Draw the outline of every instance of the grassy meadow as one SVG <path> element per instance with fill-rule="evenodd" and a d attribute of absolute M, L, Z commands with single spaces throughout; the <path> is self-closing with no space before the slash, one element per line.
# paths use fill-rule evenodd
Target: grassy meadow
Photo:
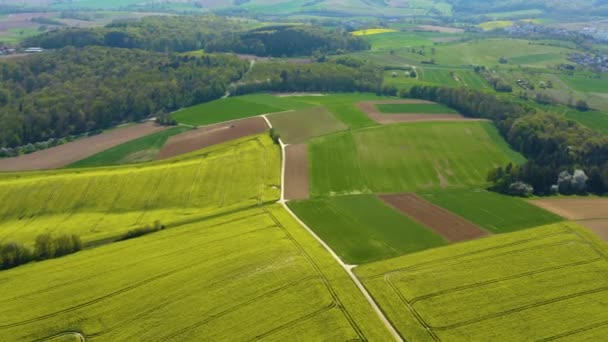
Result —
<path fill-rule="evenodd" d="M 512 162 L 521 164 L 524 160 L 522 156 L 511 150 L 492 125 L 486 122 L 436 122 L 434 123 L 411 123 L 370 128 L 313 139 L 309 145 L 310 163 L 311 192 L 313 196 L 378 192 L 399 192 L 452 187 L 478 186 L 486 185 L 486 172 L 497 165 L 502 165 Z"/>
<path fill-rule="evenodd" d="M 414 341 L 459 340 L 507 340 L 511 341 L 550 340 L 560 337 L 576 340 L 597 340 L 608 334 L 608 311 L 603 310 L 608 303 L 607 283 L 608 279 L 608 247 L 574 223 L 559 223 L 530 230 L 491 237 L 396 258 L 359 267 L 355 271 L 402 335 Z"/>
<path fill-rule="evenodd" d="M 154 160 L 166 142 L 170 137 L 187 131 L 192 128 L 181 126 L 172 128 L 137 139 L 128 142 L 99 153 L 92 156 L 69 165 L 68 168 L 78 168 L 95 167 L 115 165 L 138 163 Z"/>
<path fill-rule="evenodd" d="M 86 339 L 117 340 L 248 340 L 260 338 L 266 340 L 386 340 L 390 337 L 378 318 L 347 275 L 331 258 L 328 253 L 279 206 L 252 209 L 195 222 L 137 239 L 116 243 L 62 258 L 28 265 L 0 273 L 0 289 L 2 295 L 0 335 L 15 340 L 39 340 L 69 332 L 80 332 Z"/>
<path fill-rule="evenodd" d="M 466 219 L 495 234 L 504 233 L 555 223 L 564 220 L 558 216 L 528 203 L 523 199 L 478 189 L 463 189 L 459 190 L 448 190 L 428 192 L 421 192 L 420 195 L 427 200 L 452 212 Z"/>
<path fill-rule="evenodd" d="M 0 242 L 19 241 L 30 246 L 39 233 L 67 233 L 79 235 L 86 244 L 117 238 L 131 229 L 153 224 L 156 220 L 166 225 L 178 225 L 215 212 L 223 212 L 256 205 L 278 199 L 280 191 L 280 151 L 267 135 L 246 138 L 212 147 L 166 162 L 108 168 L 82 169 L 2 175 L 0 179 L 0 199 L 7 204 L 0 208 Z"/>
<path fill-rule="evenodd" d="M 357 195 L 353 196 L 344 196 L 293 202 L 289 203 L 290 208 L 327 243 L 347 264 L 358 264 L 380 260 L 439 246 L 447 243 L 442 237 L 385 204 L 373 195 Z"/>
<path fill-rule="evenodd" d="M 313 137 L 324 135 L 339 131 L 346 130 L 348 127 L 324 107 L 311 107 L 313 108 L 303 109 L 291 112 L 287 112 L 269 115 L 268 118 L 274 128 L 280 135 L 283 142 L 287 144 L 295 144 L 302 143 Z"/>
<path fill-rule="evenodd" d="M 381 113 L 388 114 L 416 113 L 417 114 L 457 114 L 459 113 L 455 110 L 440 104 L 434 103 L 412 103 L 408 104 L 379 104 L 375 106 Z"/>
<path fill-rule="evenodd" d="M 290 98 L 278 97 L 267 94 L 255 94 L 236 97 L 231 97 L 217 100 L 186 108 L 179 111 L 173 114 L 173 118 L 181 124 L 196 126 L 202 126 L 227 121 L 239 119 L 266 114 L 306 108 L 313 106 Z"/>

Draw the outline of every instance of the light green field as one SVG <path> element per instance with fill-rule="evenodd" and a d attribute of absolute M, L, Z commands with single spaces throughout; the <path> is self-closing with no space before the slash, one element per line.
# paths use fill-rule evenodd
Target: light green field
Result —
<path fill-rule="evenodd" d="M 399 50 L 405 47 L 432 46 L 433 44 L 433 38 L 443 37 L 449 34 L 443 34 L 432 32 L 389 32 L 387 33 L 376 34 L 365 36 L 365 37 L 372 45 L 372 50 Z"/>
<path fill-rule="evenodd" d="M 608 93 L 608 77 L 605 76 L 598 78 L 576 77 L 570 76 L 560 75 L 560 78 L 572 88 L 578 91 L 587 92 Z"/>
<path fill-rule="evenodd" d="M 509 60 L 509 64 L 516 65 L 538 66 L 543 67 L 547 65 L 553 65 L 567 62 L 567 58 L 574 50 L 554 46 L 530 44 L 528 40 L 510 39 L 483 39 L 483 40 L 437 46 L 434 58 L 438 64 L 449 65 L 475 65 L 496 66 L 500 57 L 504 57 Z"/>
<path fill-rule="evenodd" d="M 317 340 L 340 341 L 359 340 L 386 341 L 391 338 L 374 312 L 348 276 L 322 247 L 280 207 L 260 207 L 189 224 L 150 235 L 81 252 L 67 257 L 26 265 L 12 270 L 0 272 L 0 316 L 4 317 L 0 325 L 1 340 L 39 340 L 70 332 L 80 332 L 87 340 L 94 339 L 111 341 L 136 340 L 182 341 L 187 340 L 240 340 L 304 341 Z"/>
<path fill-rule="evenodd" d="M 280 135 L 283 142 L 287 144 L 296 144 L 304 142 L 311 138 L 347 129 L 349 128 L 324 107 L 314 107 L 307 109 L 303 109 L 295 111 L 269 115 L 268 118 L 274 128 Z"/>
<path fill-rule="evenodd" d="M 188 131 L 190 128 L 181 126 L 172 128 L 137 139 L 131 141 L 120 145 L 99 153 L 92 156 L 69 165 L 68 168 L 75 168 L 92 167 L 139 163 L 154 160 L 170 136 Z"/>
<path fill-rule="evenodd" d="M 278 97 L 266 94 L 256 94 L 243 96 L 226 98 L 198 105 L 181 110 L 173 114 L 173 118 L 180 123 L 195 126 L 200 126 L 266 114 L 311 107 L 311 105 L 290 98 Z"/>
<path fill-rule="evenodd" d="M 492 124 L 485 122 L 421 122 L 377 127 L 336 134 L 312 140 L 309 147 L 311 190 L 312 196 L 378 192 L 399 192 L 450 187 L 477 186 L 485 186 L 487 172 L 497 165 L 504 165 L 510 162 L 520 163 L 524 161 L 523 157 L 509 148 Z"/>
<path fill-rule="evenodd" d="M 381 113 L 389 114 L 404 113 L 414 113 L 443 114 L 458 114 L 458 112 L 450 108 L 440 104 L 432 103 L 413 103 L 409 104 L 381 104 L 375 105 Z"/>
<path fill-rule="evenodd" d="M 86 244 L 117 238 L 130 229 L 152 224 L 157 220 L 166 225 L 178 225 L 217 212 L 223 212 L 256 205 L 278 199 L 280 191 L 280 151 L 267 135 L 259 135 L 205 149 L 167 163 L 155 163 L 111 168 L 81 169 L 0 176 L 0 201 L 6 204 L 0 207 L 0 242 L 19 241 L 31 245 L 38 234 L 47 232 L 78 234 Z"/>
<path fill-rule="evenodd" d="M 608 135 L 608 113 L 601 112 L 592 110 L 584 112 L 572 109 L 573 110 L 567 110 L 565 114 L 567 118 L 577 121 L 582 124 L 592 129 Z"/>
<path fill-rule="evenodd" d="M 358 264 L 380 260 L 447 244 L 444 239 L 430 230 L 386 205 L 376 197 L 372 195 L 357 195 L 355 196 L 344 196 L 295 202 L 289 202 L 290 208 L 329 245 L 347 264 Z"/>
<path fill-rule="evenodd" d="M 467 189 L 463 190 L 446 190 L 420 193 L 425 199 L 450 211 L 480 226 L 493 233 L 505 233 L 554 223 L 564 220 L 558 216 L 533 205 L 522 199 L 479 189 Z"/>
<path fill-rule="evenodd" d="M 322 106 L 326 108 L 340 120 L 350 127 L 355 128 L 365 127 L 379 125 L 364 113 L 356 107 L 356 104 L 363 101 L 372 101 L 390 99 L 394 98 L 379 96 L 369 93 L 342 93 L 340 94 L 333 94 L 325 96 L 306 96 L 294 98 L 300 101 L 308 103 L 317 106 Z"/>
<path fill-rule="evenodd" d="M 480 341 L 509 341 L 552 340 L 562 336 L 565 340 L 582 341 L 602 340 L 608 333 L 608 311 L 604 309 L 608 304 L 608 246 L 573 223 L 562 223 L 535 229 L 492 237 L 423 252 L 363 266 L 354 270 L 404 338 L 410 341 Z"/>
<path fill-rule="evenodd" d="M 511 26 L 515 23 L 514 22 L 509 20 L 498 20 L 494 21 L 490 21 L 481 23 L 477 25 L 477 26 L 485 31 L 487 31 L 506 28 Z"/>

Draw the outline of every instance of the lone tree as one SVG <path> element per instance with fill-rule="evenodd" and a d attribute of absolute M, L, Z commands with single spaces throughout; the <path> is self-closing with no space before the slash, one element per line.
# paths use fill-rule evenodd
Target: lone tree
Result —
<path fill-rule="evenodd" d="M 581 111 L 587 111 L 589 110 L 589 106 L 586 101 L 582 100 L 578 100 L 576 103 L 576 108 Z"/>

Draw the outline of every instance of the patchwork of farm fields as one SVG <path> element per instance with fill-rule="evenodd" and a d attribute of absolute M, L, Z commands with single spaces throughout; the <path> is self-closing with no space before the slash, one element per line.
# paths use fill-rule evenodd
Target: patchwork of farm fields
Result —
<path fill-rule="evenodd" d="M 435 122 L 433 123 L 413 123 L 383 126 L 336 134 L 312 140 L 310 144 L 310 159 L 311 191 L 313 196 L 360 193 L 382 192 L 403 192 L 439 188 L 485 185 L 487 171 L 496 166 L 511 162 L 520 163 L 524 161 L 522 156 L 511 150 L 492 125 L 486 122 Z"/>
<path fill-rule="evenodd" d="M 402 335 L 409 340 L 419 341 L 500 340 L 516 341 L 568 339 L 577 340 L 599 340 L 608 334 L 608 311 L 604 310 L 608 302 L 608 248 L 574 223 L 559 223 L 549 226 L 487 238 L 392 259 L 359 267 L 355 271 Z"/>
<path fill-rule="evenodd" d="M 87 339 L 167 341 L 202 340 L 330 340 L 335 341 L 364 340 L 387 341 L 390 336 L 348 276 L 331 258 L 328 253 L 278 205 L 267 207 L 260 207 L 189 224 L 141 238 L 108 245 L 59 259 L 26 265 L 13 270 L 0 272 L 0 317 L 0 340 L 41 340 L 56 336 L 70 337 L 70 332 L 77 332 Z"/>
<path fill-rule="evenodd" d="M 312 105 L 305 102 L 295 100 L 285 97 L 278 97 L 267 94 L 256 94 L 243 96 L 226 98 L 198 105 L 181 110 L 173 114 L 173 118 L 180 123 L 195 126 L 201 126 L 266 114 L 311 107 Z"/>
<path fill-rule="evenodd" d="M 447 244 L 445 239 L 413 220 L 391 208 L 372 195 L 355 195 L 290 202 L 289 207 L 326 242 L 332 247 L 345 262 L 352 264 L 358 264 L 380 260 Z"/>
<path fill-rule="evenodd" d="M 153 224 L 156 220 L 166 225 L 178 225 L 213 213 L 238 209 L 279 199 L 280 190 L 280 150 L 266 134 L 242 139 L 205 149 L 169 162 L 87 170 L 71 170 L 22 174 L 8 174 L 0 176 L 0 201 L 5 204 L 0 209 L 0 241 L 18 241 L 31 245 L 38 234 L 49 232 L 77 234 L 87 243 L 119 237 L 130 229 Z"/>

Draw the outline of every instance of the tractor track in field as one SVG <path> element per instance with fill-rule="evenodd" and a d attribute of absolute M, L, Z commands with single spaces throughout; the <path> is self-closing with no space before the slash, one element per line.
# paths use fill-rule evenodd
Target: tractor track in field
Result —
<path fill-rule="evenodd" d="M 399 273 L 405 271 L 410 271 L 420 269 L 428 268 L 435 264 L 444 266 L 446 261 L 451 261 L 460 258 L 485 253 L 487 252 L 524 244 L 534 241 L 539 241 L 548 238 L 561 235 L 568 235 L 570 234 L 575 235 L 573 231 L 564 229 L 564 231 L 543 235 L 528 239 L 524 239 L 505 244 L 482 249 L 473 252 L 469 252 L 425 262 L 392 270 L 378 274 L 362 277 L 365 279 L 381 278 L 388 274 Z"/>
<path fill-rule="evenodd" d="M 405 340 L 380 308 L 376 302 L 352 270 L 355 266 L 345 264 L 333 250 L 309 227 L 287 206 L 285 196 L 286 156 L 286 146 L 279 137 L 278 141 L 281 148 L 282 156 L 281 185 L 281 199 L 277 202 L 282 205 L 283 209 L 287 211 L 292 218 L 297 221 L 333 258 L 349 276 L 388 331 L 396 341 L 401 342 Z M 367 340 L 354 320 L 339 301 L 337 294 L 314 261 L 306 252 L 302 246 L 290 234 L 284 226 L 283 229 L 285 233 L 300 250 L 303 255 L 308 259 L 316 270 L 322 275 L 327 287 L 330 292 L 336 299 L 351 325 L 363 340 Z M 273 218 L 280 226 L 280 222 L 265 208 L 264 208 Z M 263 116 L 269 126 L 272 128 L 270 121 L 264 116 Z"/>
<path fill-rule="evenodd" d="M 214 320 L 238 310 L 249 305 L 277 294 L 284 290 L 293 288 L 299 285 L 315 279 L 319 279 L 319 276 L 309 276 L 304 278 L 294 281 L 282 286 L 239 304 L 231 307 L 218 313 L 214 314 L 207 318 L 194 324 L 190 325 L 162 338 L 163 341 L 172 339 L 182 334 L 202 326 Z M 335 307 L 336 303 L 333 302 L 328 305 L 331 307 Z"/>

